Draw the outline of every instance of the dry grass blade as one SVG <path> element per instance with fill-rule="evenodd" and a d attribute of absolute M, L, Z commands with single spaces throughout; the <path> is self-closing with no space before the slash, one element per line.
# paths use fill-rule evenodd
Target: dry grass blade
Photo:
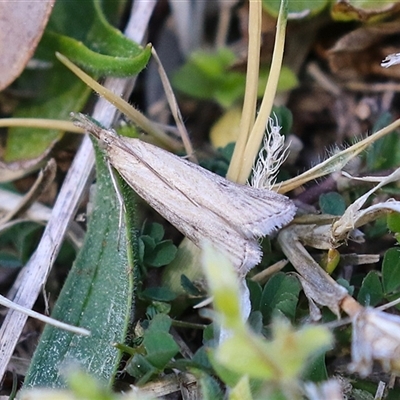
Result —
<path fill-rule="evenodd" d="M 182 116 L 175 96 L 170 83 L 168 77 L 156 52 L 154 48 L 152 48 L 152 54 L 157 64 L 159 74 L 170 108 L 172 114 L 176 124 L 184 145 L 189 160 L 193 162 L 198 163 L 197 159 L 194 152 L 188 133 L 184 124 Z"/>
<path fill-rule="evenodd" d="M 349 206 L 341 217 L 341 218 L 332 225 L 332 236 L 334 243 L 338 243 L 346 238 L 350 231 L 357 227 L 364 225 L 369 222 L 377 219 L 379 216 L 391 211 L 400 212 L 400 202 L 394 201 L 390 201 L 376 204 L 362 210 L 361 208 L 369 197 L 380 188 L 392 182 L 398 181 L 400 178 L 400 168 L 386 177 L 381 177 L 379 183 L 372 189 L 360 197 Z"/>
<path fill-rule="evenodd" d="M 278 241 L 285 255 L 300 275 L 300 279 L 305 293 L 310 300 L 310 310 L 314 301 L 319 304 L 327 307 L 336 315 L 340 318 L 340 305 L 342 300 L 348 295 L 346 289 L 335 282 L 333 278 L 324 271 L 319 265 L 310 255 L 302 244 L 302 238 L 307 234 L 313 234 L 313 225 L 291 225 L 280 232 L 278 236 Z M 317 319 L 321 316 L 314 311 L 312 317 Z M 329 232 L 329 227 L 327 226 L 325 231 Z"/>
<path fill-rule="evenodd" d="M 76 126 L 70 121 L 65 121 L 49 119 L 33 118 L 4 118 L 0 120 L 0 127 L 33 127 L 47 129 L 57 129 L 61 131 L 66 131 L 76 133 L 85 133 L 82 129 Z"/>
<path fill-rule="evenodd" d="M 40 172 L 38 177 L 34 184 L 29 191 L 23 198 L 19 204 L 12 210 L 0 219 L 0 227 L 7 222 L 19 215 L 25 212 L 48 187 L 53 181 L 55 177 L 56 171 L 56 164 L 54 159 L 50 159 L 45 168 Z"/>
<path fill-rule="evenodd" d="M 1 295 L 0 296 L 0 304 L 8 308 L 36 319 L 48 324 L 52 325 L 58 328 L 63 329 L 70 332 L 86 336 L 90 336 L 90 332 L 86 329 L 78 327 L 73 326 L 54 319 L 34 311 L 28 308 L 23 307 L 13 302 Z"/>
<path fill-rule="evenodd" d="M 242 184 L 246 183 L 249 176 L 260 146 L 268 119 L 271 113 L 272 107 L 276 92 L 282 64 L 285 39 L 287 16 L 287 0 L 282 0 L 278 17 L 275 41 L 269 77 L 257 117 L 252 127 L 252 120 L 247 119 L 243 121 L 243 130 L 241 133 L 245 139 L 239 137 L 238 144 L 239 142 L 238 150 L 234 153 L 228 173 L 228 178 Z M 250 90 L 248 103 L 244 104 L 250 113 L 252 111 L 254 98 L 254 88 L 255 80 L 253 79 Z M 248 74 L 254 74 L 249 69 Z M 247 118 L 253 118 L 252 114 Z M 250 2 L 251 4 L 260 2 Z M 240 147 L 244 145 L 244 150 Z M 256 66 L 251 64 L 253 68 Z M 250 20 L 249 24 L 253 23 Z M 261 7 L 259 11 L 261 14 Z M 250 128 L 249 132 L 246 131 Z"/>
<path fill-rule="evenodd" d="M 91 88 L 103 97 L 116 107 L 144 131 L 154 137 L 168 149 L 173 150 L 180 148 L 180 144 L 176 143 L 173 139 L 166 135 L 164 131 L 151 121 L 143 114 L 130 105 L 129 103 L 96 81 L 64 56 L 61 54 L 57 53 L 57 58 Z"/>
<path fill-rule="evenodd" d="M 227 179 L 237 181 L 238 174 L 248 138 L 255 119 L 256 111 L 257 94 L 260 56 L 261 28 L 261 2 L 249 2 L 249 22 L 248 32 L 249 36 L 248 55 L 248 60 L 246 78 L 246 88 L 239 130 L 240 134 L 236 142 L 234 151 L 230 165 L 227 174 Z"/>
<path fill-rule="evenodd" d="M 298 176 L 281 183 L 276 187 L 279 193 L 286 193 L 310 181 L 340 170 L 351 160 L 379 139 L 392 132 L 400 126 L 400 118 L 384 128 L 344 150 L 334 155 Z"/>

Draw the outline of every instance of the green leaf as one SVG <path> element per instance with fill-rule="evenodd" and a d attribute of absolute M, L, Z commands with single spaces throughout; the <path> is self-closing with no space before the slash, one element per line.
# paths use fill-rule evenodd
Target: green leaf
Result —
<path fill-rule="evenodd" d="M 240 304 L 239 300 L 240 296 L 240 291 L 237 273 L 235 272 L 231 263 L 227 256 L 216 249 L 209 243 L 205 243 L 202 249 L 202 257 L 203 267 L 207 277 L 210 293 L 213 297 L 214 308 L 223 318 L 222 323 L 226 328 L 230 328 L 234 327 L 238 329 L 244 327 Z"/>
<path fill-rule="evenodd" d="M 21 102 L 21 104 L 13 115 L 16 118 L 39 118 L 58 119 L 65 120 L 69 118 L 70 112 L 76 112 L 81 110 L 89 97 L 90 90 L 84 83 L 79 81 L 68 71 L 59 64 L 55 64 L 50 70 L 45 71 L 32 71 L 24 72 L 25 76 L 29 75 L 32 80 L 43 82 L 42 93 L 36 92 L 38 95 L 35 100 Z M 51 129 L 49 130 L 34 128 L 13 127 L 8 129 L 7 144 L 4 156 L 5 162 L 37 158 L 45 152 L 57 142 L 62 136 L 63 132 Z"/>
<path fill-rule="evenodd" d="M 392 212 L 387 215 L 387 226 L 390 231 L 395 233 L 399 233 L 400 231 L 400 213 Z"/>
<path fill-rule="evenodd" d="M 133 358 L 129 361 L 125 368 L 126 372 L 130 375 L 137 379 L 139 379 L 142 384 L 146 383 L 151 377 L 159 373 L 158 369 L 151 364 L 144 355 L 140 354 L 135 354 Z"/>
<path fill-rule="evenodd" d="M 146 49 L 124 36 L 123 33 L 108 23 L 102 8 L 103 2 L 99 0 L 88 0 L 78 5 L 64 4 L 56 5 L 43 38 L 43 44 L 40 54 L 48 59 L 54 59 L 53 49 L 65 55 L 72 61 L 100 75 L 126 76 L 136 74 L 146 66 L 151 53 L 150 47 Z M 116 9 L 121 2 L 107 2 L 108 10 Z M 74 23 L 65 23 L 66 17 L 76 17 Z"/>
<path fill-rule="evenodd" d="M 233 104 L 244 96 L 245 80 L 245 75 L 239 72 L 230 71 L 232 72 L 226 72 L 225 76 L 214 89 L 214 99 L 223 107 L 227 108 L 233 105 Z"/>
<path fill-rule="evenodd" d="M 278 92 L 283 92 L 288 91 L 295 88 L 299 83 L 298 79 L 295 73 L 291 69 L 286 66 L 282 66 L 279 77 L 277 89 Z M 258 88 L 258 97 L 262 97 L 264 93 L 265 89 L 269 76 L 269 68 L 260 68 L 260 74 Z"/>
<path fill-rule="evenodd" d="M 146 235 L 142 235 L 139 239 L 142 244 L 144 253 L 145 255 L 146 251 L 148 252 L 153 252 L 156 246 L 156 241 L 153 237 Z"/>
<path fill-rule="evenodd" d="M 291 133 L 292 128 L 293 124 L 293 115 L 291 111 L 285 106 L 281 105 L 283 106 L 273 106 L 271 114 L 271 118 L 277 117 L 278 123 L 282 128 L 281 133 L 286 135 L 287 134 Z"/>
<path fill-rule="evenodd" d="M 210 324 L 204 329 L 203 336 L 203 342 L 205 342 L 213 340 L 215 337 L 215 328 L 214 324 Z"/>
<path fill-rule="evenodd" d="M 147 64 L 151 55 L 151 47 L 148 46 L 143 49 L 134 42 L 130 41 L 124 36 L 119 31 L 115 30 L 117 37 L 129 44 L 131 48 L 122 49 L 120 45 L 115 47 L 120 49 L 120 53 L 113 55 L 100 54 L 87 47 L 81 42 L 70 37 L 52 32 L 46 32 L 42 40 L 42 44 L 48 48 L 57 49 L 58 52 L 62 54 L 75 63 L 97 75 L 104 75 L 120 77 L 124 77 L 138 74 Z M 102 44 L 108 44 L 108 42 L 99 42 Z M 102 40 L 107 40 L 105 36 Z M 108 39 L 112 39 L 111 35 Z"/>
<path fill-rule="evenodd" d="M 191 281 L 195 281 L 203 277 L 200 262 L 200 250 L 192 241 L 184 240 L 179 247 L 177 254 L 173 262 L 171 263 L 163 269 L 163 276 L 162 281 L 163 285 L 171 290 L 178 295 L 184 294 L 184 290 L 181 285 L 181 278 L 182 274 L 186 275 Z M 181 302 L 177 306 L 187 307 L 184 302 Z"/>
<path fill-rule="evenodd" d="M 158 314 L 151 320 L 149 328 L 145 332 L 143 338 L 143 346 L 146 352 L 146 355 L 137 353 L 128 364 L 126 369 L 128 373 L 137 378 L 141 378 L 141 383 L 163 370 L 172 358 L 179 352 L 179 348 L 172 337 L 168 332 L 171 326 L 171 320 L 166 314 Z"/>
<path fill-rule="evenodd" d="M 202 374 L 200 380 L 200 390 L 201 394 L 199 398 L 203 400 L 221 400 L 225 399 L 224 393 L 221 389 L 219 384 L 216 379 L 207 374 Z"/>
<path fill-rule="evenodd" d="M 243 376 L 236 385 L 230 392 L 229 396 L 229 400 L 252 400 L 253 398 L 252 394 L 251 393 L 250 384 L 248 376 Z"/>
<path fill-rule="evenodd" d="M 371 145 L 366 153 L 367 166 L 368 170 L 381 170 L 393 168 L 397 168 L 400 163 L 400 153 L 392 150 L 400 147 L 400 140 L 398 132 L 393 132 L 378 140 Z M 391 123 L 393 120 L 393 116 L 389 113 L 383 113 L 373 127 L 373 132 L 375 132 Z"/>
<path fill-rule="evenodd" d="M 120 206 L 102 154 L 97 151 L 97 188 L 92 214 L 90 218 L 84 244 L 69 274 L 52 313 L 52 317 L 90 330 L 92 334 L 88 337 L 79 336 L 52 327 L 46 326 L 34 356 L 25 381 L 25 387 L 39 386 L 48 387 L 64 387 L 65 383 L 62 374 L 64 369 L 69 367 L 80 368 L 96 377 L 100 383 L 111 386 L 121 358 L 121 353 L 112 344 L 116 342 L 123 343 L 132 314 L 134 263 L 133 253 L 136 238 L 132 235 L 135 231 L 131 225 L 134 218 L 132 191 L 121 181 L 122 193 L 125 197 L 126 214 L 125 219 L 126 229 L 120 230 L 118 218 Z"/>
<path fill-rule="evenodd" d="M 147 235 L 153 238 L 155 242 L 159 242 L 163 239 L 165 232 L 164 228 L 161 224 L 157 223 L 148 223 L 144 226 L 142 234 Z"/>
<path fill-rule="evenodd" d="M 146 359 L 154 366 L 158 369 L 162 371 L 170 360 L 179 352 L 179 348 L 175 341 L 169 333 L 158 331 L 154 332 L 148 332 L 145 334 L 143 343 L 147 353 Z"/>
<path fill-rule="evenodd" d="M 217 359 L 226 367 L 242 375 L 246 375 L 251 378 L 284 382 L 297 378 L 305 367 L 310 356 L 327 349 L 332 339 L 330 332 L 322 326 L 305 326 L 295 331 L 287 321 L 275 320 L 272 326 L 273 338 L 270 342 L 263 338 L 244 331 L 234 331 L 233 335 L 222 342 L 217 351 Z"/>
<path fill-rule="evenodd" d="M 382 267 L 382 283 L 385 294 L 389 294 L 399 290 L 400 288 L 400 248 L 392 248 L 387 250 L 384 257 Z"/>
<path fill-rule="evenodd" d="M 370 271 L 364 279 L 358 294 L 357 299 L 362 305 L 366 306 L 370 306 L 374 307 L 382 301 L 383 297 L 383 292 L 382 285 L 379 274 L 375 271 Z"/>
<path fill-rule="evenodd" d="M 188 61 L 172 78 L 172 83 L 176 89 L 190 96 L 201 99 L 212 99 L 217 100 L 226 107 L 230 105 L 239 97 L 244 94 L 245 75 L 237 72 L 227 71 L 235 59 L 234 53 L 229 50 L 224 48 L 215 53 L 200 51 L 193 52 Z"/>
<path fill-rule="evenodd" d="M 155 243 L 154 239 L 149 236 L 140 236 L 138 240 L 138 260 L 143 264 L 145 263 L 144 262 L 146 250 L 148 248 L 154 249 L 155 245 Z"/>
<path fill-rule="evenodd" d="M 343 278 L 338 278 L 336 282 L 340 285 L 342 286 L 348 291 L 349 295 L 353 296 L 354 292 L 354 286 L 350 284 L 350 282 Z"/>
<path fill-rule="evenodd" d="M 252 329 L 255 333 L 261 333 L 263 329 L 263 317 L 261 312 L 259 311 L 255 311 L 250 314 L 250 315 L 247 322 L 248 324 Z"/>
<path fill-rule="evenodd" d="M 257 311 L 260 310 L 260 307 L 262 295 L 262 288 L 260 284 L 251 280 L 247 280 L 246 283 L 248 287 L 250 293 L 250 297 L 251 305 L 253 311 Z"/>
<path fill-rule="evenodd" d="M 146 312 L 146 314 L 149 318 L 153 318 L 159 314 L 168 314 L 171 310 L 171 304 L 161 301 L 152 300 L 151 304 L 147 307 Z"/>
<path fill-rule="evenodd" d="M 192 358 L 193 363 L 194 362 L 200 367 L 205 370 L 211 370 L 211 364 L 207 353 L 208 351 L 207 345 L 200 347 L 196 352 Z"/>
<path fill-rule="evenodd" d="M 300 290 L 300 284 L 294 276 L 287 275 L 281 272 L 272 277 L 267 283 L 264 288 L 261 300 L 261 307 L 260 311 L 262 312 L 265 322 L 269 320 L 273 314 L 275 312 L 279 310 L 287 317 L 292 320 L 294 319 Z"/>
<path fill-rule="evenodd" d="M 218 377 L 221 380 L 229 387 L 233 387 L 237 384 L 242 375 L 234 371 L 227 366 L 220 362 L 216 357 L 217 352 L 213 349 L 208 349 L 208 357 L 212 366 Z M 232 356 L 235 357 L 237 356 Z"/>
<path fill-rule="evenodd" d="M 193 52 L 187 63 L 173 76 L 172 81 L 175 88 L 185 94 L 200 99 L 216 100 L 221 106 L 227 108 L 243 98 L 245 91 L 245 84 L 246 78 L 244 73 L 231 70 L 231 66 L 235 60 L 235 56 L 233 52 L 225 48 L 223 48 L 214 53 L 202 51 Z M 299 83 L 296 76 L 288 67 L 282 67 L 278 85 L 278 91 L 285 91 L 293 88 Z M 269 72 L 265 67 L 261 74 L 258 91 L 260 98 L 264 92 Z"/>
<path fill-rule="evenodd" d="M 366 230 L 365 235 L 367 239 L 375 239 L 373 238 L 380 239 L 383 235 L 387 234 L 387 221 L 386 217 L 380 217 L 373 221 L 368 228 L 368 230 Z"/>
<path fill-rule="evenodd" d="M 4 268 L 20 268 L 24 266 L 24 265 L 16 255 L 10 252 L 6 251 L 0 251 L 0 265 Z"/>
<path fill-rule="evenodd" d="M 177 247 L 173 244 L 171 240 L 167 240 L 160 242 L 156 245 L 154 249 L 150 254 L 146 254 L 144 261 L 149 265 L 153 267 L 160 267 L 168 264 L 173 261 L 176 255 L 177 251 Z"/>
<path fill-rule="evenodd" d="M 288 1 L 288 13 L 301 13 L 307 10 L 313 15 L 321 11 L 326 7 L 329 2 L 328 0 L 298 0 L 294 1 Z M 263 0 L 262 3 L 265 10 L 273 16 L 276 17 L 279 11 L 281 0 Z M 308 14 L 305 15 L 308 16 Z"/>
<path fill-rule="evenodd" d="M 158 314 L 154 316 L 154 317 L 151 321 L 148 330 L 145 332 L 159 332 L 157 331 L 167 332 L 170 330 L 172 323 L 171 318 L 165 314 Z"/>
<path fill-rule="evenodd" d="M 177 247 L 173 244 L 171 240 L 166 240 L 162 241 L 164 234 L 164 228 L 159 223 L 153 223 L 144 225 L 139 241 L 140 245 L 140 259 L 145 266 L 160 267 L 169 264 L 174 260 L 177 252 Z"/>
<path fill-rule="evenodd" d="M 344 199 L 339 193 L 335 192 L 325 193 L 320 195 L 319 200 L 319 205 L 322 213 L 326 214 L 335 215 L 339 215 L 337 216 L 343 215 L 346 209 L 346 204 Z"/>
<path fill-rule="evenodd" d="M 15 255 L 23 265 L 26 263 L 36 248 L 41 236 L 43 227 L 35 222 L 27 222 L 25 221 L 14 225 L 3 231 L 0 237 L 0 246 L 3 248 L 14 249 Z"/>
<path fill-rule="evenodd" d="M 321 353 L 323 354 L 319 354 L 311 360 L 303 372 L 302 377 L 305 381 L 320 382 L 326 381 L 329 378 L 325 360 L 325 353 Z"/>
<path fill-rule="evenodd" d="M 192 282 L 186 275 L 182 274 L 181 277 L 181 285 L 185 291 L 185 292 L 191 296 L 200 296 L 201 294 L 201 292 Z"/>
<path fill-rule="evenodd" d="M 169 289 L 165 287 L 150 287 L 152 288 L 147 288 L 141 292 L 141 296 L 144 298 L 150 299 L 152 300 L 164 302 L 168 302 L 174 300 L 177 296 L 174 292 Z"/>

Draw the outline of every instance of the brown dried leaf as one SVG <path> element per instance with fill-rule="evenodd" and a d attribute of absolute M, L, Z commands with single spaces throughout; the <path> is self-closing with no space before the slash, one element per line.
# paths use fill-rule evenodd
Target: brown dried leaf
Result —
<path fill-rule="evenodd" d="M 353 5 L 350 0 L 339 0 L 332 6 L 331 13 L 334 18 L 340 20 L 357 20 L 365 22 L 369 22 L 374 20 L 381 19 L 394 14 L 399 8 L 398 2 L 380 1 L 374 2 L 358 2 L 352 1 Z M 355 4 L 359 5 L 358 8 Z"/>
<path fill-rule="evenodd" d="M 14 218 L 23 213 L 32 205 L 41 194 L 46 191 L 49 186 L 54 180 L 57 168 L 56 162 L 51 158 L 47 163 L 46 167 L 40 172 L 34 184 L 29 191 L 23 198 L 20 203 L 15 205 L 15 206 L 12 210 L 2 217 L 0 217 L 0 226 Z"/>
<path fill-rule="evenodd" d="M 337 41 L 335 45 L 328 53 L 328 59 L 330 67 L 333 73 L 344 79 L 358 79 L 363 76 L 374 75 L 396 79 L 400 79 L 400 66 L 389 69 L 381 68 L 381 60 L 385 58 L 387 54 L 396 52 L 399 49 L 387 44 L 390 37 L 396 35 L 400 32 L 400 26 L 399 21 L 397 21 L 375 25 L 362 27 L 350 32 Z"/>
<path fill-rule="evenodd" d="M 314 303 L 327 307 L 340 319 L 340 305 L 343 299 L 348 296 L 347 290 L 334 281 L 330 275 L 320 267 L 307 251 L 302 243 L 304 237 L 315 228 L 315 225 L 299 225 L 293 224 L 281 230 L 278 236 L 278 241 L 283 252 L 301 277 L 300 281 L 307 298 L 313 300 L 310 304 L 310 310 L 312 317 L 318 319 L 319 316 Z"/>
<path fill-rule="evenodd" d="M 0 183 L 13 181 L 25 176 L 32 172 L 37 170 L 41 168 L 45 163 L 47 157 L 51 150 L 52 146 L 50 146 L 47 150 L 38 157 L 37 158 L 9 163 L 5 163 L 0 160 Z"/>
<path fill-rule="evenodd" d="M 0 90 L 4 89 L 14 80 L 18 77 L 31 57 L 42 35 L 50 15 L 55 0 L 43 0 L 38 2 L 10 1 L 0 2 L 0 72 Z"/>

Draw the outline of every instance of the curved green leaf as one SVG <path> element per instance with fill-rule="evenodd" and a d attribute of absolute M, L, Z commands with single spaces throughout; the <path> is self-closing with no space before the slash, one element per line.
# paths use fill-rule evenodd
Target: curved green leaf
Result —
<path fill-rule="evenodd" d="M 145 68 L 151 55 L 151 46 L 149 45 L 144 48 L 140 47 L 134 42 L 130 42 L 132 48 L 127 48 L 125 52 L 118 55 L 101 54 L 92 50 L 81 42 L 70 37 L 52 32 L 46 32 L 42 40 L 43 43 L 50 48 L 56 48 L 58 52 L 68 57 L 70 60 L 91 71 L 98 75 L 107 75 L 121 77 L 135 75 Z M 105 45 L 104 47 L 108 50 L 108 42 L 100 42 Z M 100 46 L 100 50 L 103 50 L 103 46 Z"/>
<path fill-rule="evenodd" d="M 329 1 L 327 0 L 298 0 L 294 1 L 288 1 L 288 13 L 298 13 L 300 14 L 307 11 L 312 15 L 316 14 L 320 12 L 328 5 Z M 281 0 L 263 0 L 262 3 L 265 10 L 273 16 L 277 16 L 279 11 Z M 309 16 L 306 13 L 305 16 Z"/>

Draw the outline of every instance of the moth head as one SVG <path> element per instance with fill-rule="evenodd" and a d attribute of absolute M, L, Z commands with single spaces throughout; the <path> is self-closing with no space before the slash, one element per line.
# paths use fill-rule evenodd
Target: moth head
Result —
<path fill-rule="evenodd" d="M 111 138 L 117 136 L 116 132 L 113 130 L 109 130 L 105 128 L 97 121 L 92 118 L 81 113 L 70 113 L 71 116 L 75 125 L 80 127 L 84 129 L 84 130 L 92 135 L 102 142 L 103 142 L 107 145 L 111 143 Z"/>

